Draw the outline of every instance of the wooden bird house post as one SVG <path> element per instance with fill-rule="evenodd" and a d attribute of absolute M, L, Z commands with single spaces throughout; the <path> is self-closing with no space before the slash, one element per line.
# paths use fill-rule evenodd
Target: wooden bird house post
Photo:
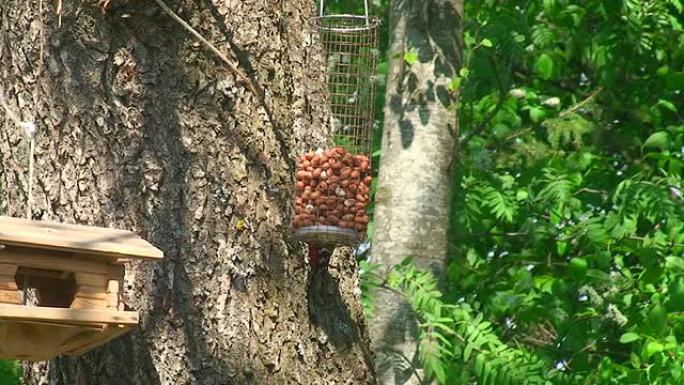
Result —
<path fill-rule="evenodd" d="M 81 354 L 127 332 L 138 324 L 138 312 L 125 310 L 122 295 L 125 261 L 134 259 L 159 260 L 164 256 L 162 252 L 130 231 L 36 221 L 0 216 L 0 359 L 46 360 L 62 354 L 73 355 Z M 26 294 L 32 289 L 36 297 L 31 306 L 27 305 Z"/>

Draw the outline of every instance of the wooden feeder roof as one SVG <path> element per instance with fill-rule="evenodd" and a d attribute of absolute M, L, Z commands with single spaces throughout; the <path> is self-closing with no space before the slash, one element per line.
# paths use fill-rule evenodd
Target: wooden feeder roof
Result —
<path fill-rule="evenodd" d="M 45 360 L 62 354 L 79 355 L 131 330 L 138 324 L 139 316 L 136 311 L 125 311 L 123 292 L 125 261 L 129 259 L 158 260 L 163 258 L 163 252 L 130 231 L 38 221 L 0 216 L 0 359 Z M 25 289 L 34 290 L 35 301 L 30 304 L 25 302 Z"/>
<path fill-rule="evenodd" d="M 36 249 L 58 250 L 80 254 L 87 254 L 93 256 L 102 256 L 154 260 L 163 259 L 163 252 L 130 231 L 89 226 L 64 224 L 53 222 L 37 221 L 19 218 L 0 216 L 0 245 L 11 245 Z"/>

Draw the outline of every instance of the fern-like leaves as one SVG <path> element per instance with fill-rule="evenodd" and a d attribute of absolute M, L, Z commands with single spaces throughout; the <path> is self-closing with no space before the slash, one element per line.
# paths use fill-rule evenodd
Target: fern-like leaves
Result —
<path fill-rule="evenodd" d="M 484 319 L 481 314 L 473 315 L 473 311 L 466 304 L 456 305 L 447 304 L 442 301 L 440 292 L 437 288 L 437 281 L 430 273 L 418 270 L 409 261 L 405 261 L 392 271 L 387 281 L 391 287 L 402 292 L 421 320 L 420 329 L 420 355 L 426 374 L 441 384 L 451 384 L 459 382 L 455 376 L 461 377 L 465 369 L 480 385 L 535 385 L 560 384 L 568 382 L 566 376 L 552 368 L 550 364 L 532 353 L 516 347 L 509 346 L 497 336 L 492 324 Z"/>

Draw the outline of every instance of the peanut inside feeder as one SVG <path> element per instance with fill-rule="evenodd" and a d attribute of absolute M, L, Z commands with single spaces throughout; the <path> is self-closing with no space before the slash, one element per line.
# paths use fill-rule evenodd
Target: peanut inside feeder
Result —
<path fill-rule="evenodd" d="M 327 151 L 310 152 L 299 157 L 297 166 L 295 211 L 294 226 L 298 237 L 308 243 L 323 246 L 357 243 L 365 234 L 369 218 L 366 212 L 371 182 L 369 157 L 362 155 L 353 155 L 340 146 Z"/>

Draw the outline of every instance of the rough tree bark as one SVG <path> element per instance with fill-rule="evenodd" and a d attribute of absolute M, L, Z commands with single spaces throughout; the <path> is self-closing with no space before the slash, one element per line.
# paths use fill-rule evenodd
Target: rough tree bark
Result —
<path fill-rule="evenodd" d="M 235 56 L 246 74 L 263 90 L 270 115 L 237 77 L 149 0 L 110 0 L 104 12 L 95 0 L 3 0 L 0 6 L 0 81 L 11 107 L 38 126 L 33 217 L 135 230 L 166 253 L 163 263 L 128 265 L 125 295 L 129 306 L 141 312 L 141 326 L 137 332 L 116 340 L 80 358 L 59 358 L 47 364 L 26 365 L 26 384 L 104 385 L 175 384 L 374 384 L 372 360 L 360 305 L 355 261 L 342 255 L 332 259 L 330 269 L 311 274 L 301 246 L 289 239 L 288 225 L 292 212 L 294 156 L 301 150 L 323 143 L 326 113 L 317 95 L 323 88 L 321 50 L 310 37 L 307 21 L 314 9 L 309 0 L 260 1 L 176 0 L 169 5 L 230 57 Z M 21 216 L 27 204 L 26 136 L 0 112 L 0 149 L 2 193 L 6 214 Z M 56 14 L 56 4 L 62 3 L 61 15 Z"/>
<path fill-rule="evenodd" d="M 376 262 L 390 267 L 411 256 L 422 267 L 439 270 L 446 256 L 452 164 L 455 158 L 458 133 L 458 124 L 454 106 L 458 96 L 449 90 L 449 82 L 457 76 L 461 61 L 461 23 L 463 12 L 463 0 L 392 0 L 390 12 L 390 57 L 380 171 L 376 197 L 375 228 L 373 243 L 373 256 Z M 417 321 L 406 302 L 392 292 L 379 291 L 376 300 L 375 318 L 371 330 L 376 352 L 376 366 L 380 384 L 418 384 L 420 372 L 417 360 Z M 417 62 L 410 64 L 404 60 L 406 52 L 417 52 Z"/>

